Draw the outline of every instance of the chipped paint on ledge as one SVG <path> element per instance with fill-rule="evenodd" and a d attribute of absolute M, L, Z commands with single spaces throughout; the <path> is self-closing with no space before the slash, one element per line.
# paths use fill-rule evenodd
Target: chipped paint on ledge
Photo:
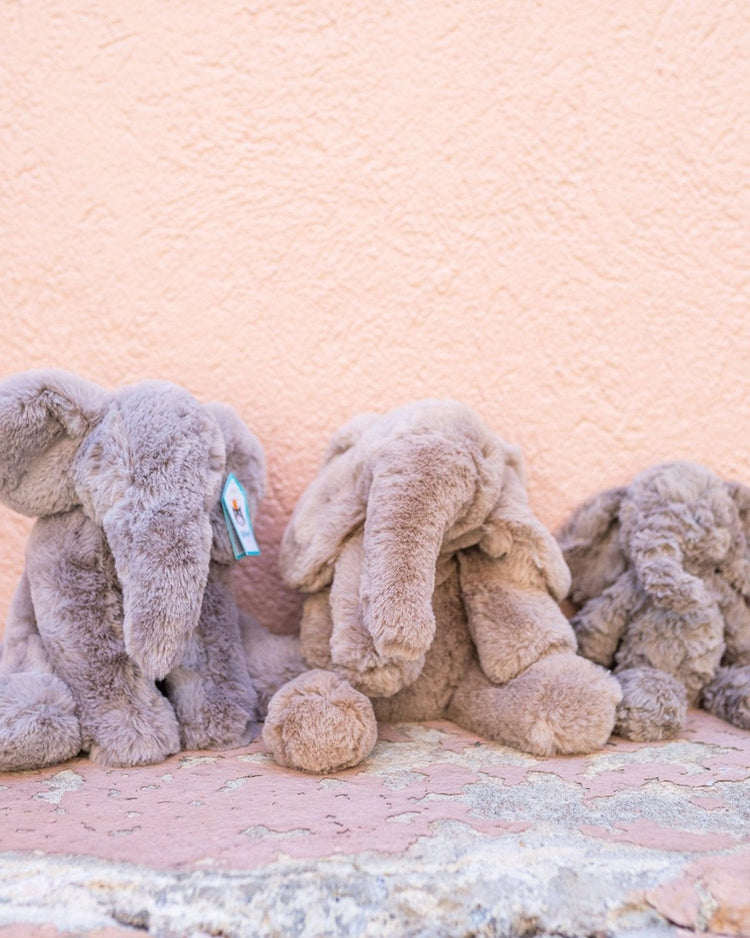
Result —
<path fill-rule="evenodd" d="M 72 923 L 79 931 L 124 922 L 100 896 L 118 894 L 118 902 L 147 904 L 167 936 L 180 916 L 224 928 L 189 897 L 222 889 L 242 926 L 226 925 L 225 934 L 238 936 L 257 912 L 242 911 L 241 896 L 262 888 L 264 915 L 285 934 L 316 935 L 310 902 L 323 909 L 338 899 L 369 910 L 368 929 L 340 934 L 378 934 L 375 924 L 395 915 L 405 922 L 429 913 L 442 923 L 494 922 L 500 935 L 525 927 L 600 929 L 613 935 L 648 926 L 657 934 L 675 935 L 677 928 L 737 935 L 750 933 L 747 899 L 740 886 L 750 867 L 750 735 L 694 710 L 682 737 L 665 744 L 632 744 L 614 738 L 601 753 L 545 760 L 486 742 L 446 722 L 381 727 L 381 737 L 369 759 L 359 767 L 322 778 L 298 773 L 273 764 L 258 740 L 243 750 L 213 753 L 182 753 L 157 766 L 108 770 L 83 759 L 42 771 L 0 776 L 1 863 L 0 925 L 39 914 L 55 922 L 57 900 L 40 895 L 54 881 L 60 898 L 74 892 L 87 911 Z M 158 912 L 156 882 L 169 891 L 185 885 L 184 909 Z M 297 925 L 288 925 L 294 908 Z"/>

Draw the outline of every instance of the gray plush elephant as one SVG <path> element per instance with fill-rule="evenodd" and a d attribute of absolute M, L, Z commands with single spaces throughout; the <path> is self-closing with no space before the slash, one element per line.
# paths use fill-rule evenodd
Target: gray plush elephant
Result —
<path fill-rule="evenodd" d="M 581 504 L 557 535 L 572 574 L 571 601 L 579 608 L 572 620 L 581 654 L 602 665 L 613 667 L 623 689 L 623 699 L 617 710 L 616 734 L 635 740 L 655 740 L 676 735 L 682 727 L 687 706 L 700 706 L 740 727 L 750 729 L 750 489 L 736 483 L 725 482 L 704 467 L 687 462 L 672 462 L 649 468 L 634 478 L 629 486 L 604 491 Z"/>
<path fill-rule="evenodd" d="M 86 750 L 100 764 L 125 765 L 157 762 L 180 749 L 240 745 L 256 712 L 256 692 L 243 654 L 238 611 L 230 589 L 230 569 L 235 557 L 220 501 L 225 480 L 232 472 L 246 492 L 248 513 L 252 517 L 263 494 L 264 464 L 260 443 L 228 405 L 199 403 L 185 390 L 168 382 L 144 382 L 112 393 L 64 371 L 25 372 L 0 383 L 0 500 L 18 512 L 37 518 L 28 540 L 25 567 L 7 622 L 0 662 L 0 770 L 16 770 L 54 764 Z"/>

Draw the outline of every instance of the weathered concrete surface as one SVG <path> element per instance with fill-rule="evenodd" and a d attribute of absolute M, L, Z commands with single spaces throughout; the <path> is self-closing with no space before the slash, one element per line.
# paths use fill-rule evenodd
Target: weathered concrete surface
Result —
<path fill-rule="evenodd" d="M 614 739 L 604 752 L 581 758 L 539 759 L 482 741 L 448 723 L 382 727 L 380 742 L 364 766 L 326 778 L 301 775 L 272 764 L 258 741 L 247 749 L 221 753 L 184 753 L 157 766 L 126 770 L 100 768 L 83 759 L 43 771 L 0 776 L 0 938 L 55 937 L 119 938 L 131 934 L 250 936 L 400 935 L 421 936 L 625 936 L 750 935 L 750 734 L 694 711 L 681 739 L 664 744 L 631 744 Z"/>

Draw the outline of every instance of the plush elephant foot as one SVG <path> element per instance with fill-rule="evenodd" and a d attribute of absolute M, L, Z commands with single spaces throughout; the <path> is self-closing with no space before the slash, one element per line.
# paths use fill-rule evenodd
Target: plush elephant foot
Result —
<path fill-rule="evenodd" d="M 251 710 L 238 704 L 222 701 L 221 709 L 203 712 L 195 721 L 187 723 L 180 722 L 180 730 L 181 748 L 190 750 L 207 749 L 222 749 L 237 748 L 245 745 L 251 741 L 254 715 Z"/>
<path fill-rule="evenodd" d="M 189 720 L 185 720 L 178 709 L 182 749 L 220 749 L 235 748 L 246 744 L 250 741 L 255 713 L 254 700 L 232 699 L 229 695 L 216 692 L 204 698 L 204 705 L 193 712 Z"/>
<path fill-rule="evenodd" d="M 617 709 L 614 733 L 623 738 L 635 741 L 654 741 L 676 737 L 683 726 L 687 709 L 687 693 L 681 682 L 664 671 L 648 667 L 622 669 L 615 674 L 623 691 L 623 698 Z"/>
<path fill-rule="evenodd" d="M 246 744 L 251 738 L 253 722 L 256 716 L 257 695 L 246 674 L 237 674 L 232 680 L 228 674 L 223 683 L 190 668 L 179 668 L 169 674 L 165 683 L 167 696 L 174 709 L 179 724 L 182 749 L 218 749 L 235 748 Z"/>
<path fill-rule="evenodd" d="M 81 749 L 81 733 L 74 699 L 68 687 L 55 675 L 44 673 L 19 673 L 0 680 L 0 771 L 14 771 L 39 768 L 65 761 L 77 755 Z"/>
<path fill-rule="evenodd" d="M 97 710 L 90 721 L 94 728 L 89 735 L 94 738 L 89 749 L 91 760 L 103 765 L 124 767 L 136 765 L 158 763 L 180 750 L 180 736 L 176 716 L 169 702 L 154 689 L 153 697 L 146 701 L 125 700 L 120 706 Z"/>
<path fill-rule="evenodd" d="M 743 729 L 750 730 L 750 665 L 739 667 L 728 667 L 719 669 L 716 677 L 703 691 L 702 706 L 709 712 Z"/>
<path fill-rule="evenodd" d="M 263 730 L 263 739 L 275 760 L 281 765 L 316 773 L 330 773 L 356 765 L 369 754 L 375 744 L 377 736 L 377 725 L 370 700 L 332 672 L 316 669 L 300 675 L 280 689 L 271 700 Z"/>
<path fill-rule="evenodd" d="M 544 756 L 590 752 L 603 747 L 612 732 L 615 718 L 615 708 L 622 695 L 618 683 L 607 671 L 575 654 L 552 654 L 533 664 L 515 678 L 503 685 L 492 684 L 476 664 L 470 669 L 450 703 L 447 715 L 460 725 L 479 734 L 533 754 Z"/>

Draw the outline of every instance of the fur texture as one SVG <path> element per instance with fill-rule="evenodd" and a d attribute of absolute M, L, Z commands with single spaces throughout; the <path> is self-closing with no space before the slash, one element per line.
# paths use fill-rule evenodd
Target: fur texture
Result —
<path fill-rule="evenodd" d="M 674 462 L 651 467 L 634 478 L 629 486 L 606 491 L 584 502 L 560 530 L 559 541 L 572 573 L 571 599 L 579 608 L 572 621 L 583 656 L 615 670 L 625 695 L 618 709 L 616 733 L 634 740 L 655 740 L 676 735 L 682 726 L 687 706 L 701 706 L 741 727 L 750 728 L 750 561 L 748 513 L 750 490 L 736 483 L 725 483 L 704 467 L 686 462 Z"/>
<path fill-rule="evenodd" d="M 28 541 L 25 569 L 10 613 L 0 664 L 0 769 L 30 768 L 55 763 L 84 751 L 103 765 L 127 765 L 158 762 L 179 749 L 240 745 L 256 715 L 256 694 L 244 657 L 237 609 L 230 588 L 230 566 L 234 560 L 219 501 L 224 479 L 233 471 L 246 489 L 252 516 L 263 493 L 264 475 L 262 448 L 231 408 L 218 404 L 200 405 L 185 390 L 165 382 L 146 382 L 111 393 L 63 371 L 23 373 L 0 384 L 0 436 L 4 440 L 0 467 L 0 499 L 19 512 L 38 517 Z"/>
<path fill-rule="evenodd" d="M 612 730 L 619 686 L 604 670 L 575 655 L 575 637 L 557 603 L 569 590 L 569 573 L 556 542 L 532 514 L 527 503 L 520 451 L 489 431 L 472 411 L 453 401 L 426 400 L 383 415 L 362 415 L 343 428 L 330 443 L 321 472 L 303 495 L 283 536 L 280 565 L 287 583 L 308 593 L 301 626 L 301 646 L 311 671 L 281 690 L 271 702 L 263 736 L 278 762 L 319 773 L 358 762 L 374 744 L 374 720 L 403 721 L 448 717 L 483 735 L 534 753 L 581 752 L 601 747 Z"/>

